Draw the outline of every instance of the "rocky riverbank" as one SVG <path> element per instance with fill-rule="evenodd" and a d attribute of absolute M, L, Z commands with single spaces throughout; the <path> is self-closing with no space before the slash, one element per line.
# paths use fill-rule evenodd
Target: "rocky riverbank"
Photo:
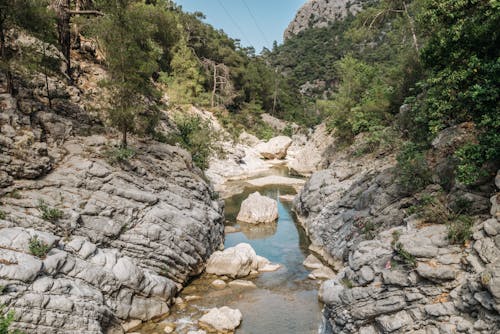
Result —
<path fill-rule="evenodd" d="M 498 191 L 486 183 L 479 191 L 473 191 L 456 184 L 448 193 L 448 201 L 454 205 L 467 205 L 468 214 L 472 216 L 472 240 L 463 245 L 452 243 L 446 221 L 436 208 L 430 218 L 415 212 L 426 201 L 434 201 L 445 192 L 438 184 L 431 185 L 417 194 L 408 197 L 401 189 L 396 179 L 394 155 L 388 152 L 360 158 L 348 151 L 333 153 L 329 168 L 314 173 L 294 202 L 294 206 L 312 242 L 311 248 L 333 266 L 337 272 L 335 278 L 324 282 L 320 290 L 320 298 L 324 303 L 322 333 L 493 333 L 500 331 L 499 261 L 500 257 L 498 195 L 489 196 Z M 446 130 L 435 140 L 427 158 L 435 174 L 444 173 L 450 161 L 446 159 L 455 148 L 469 138 L 461 125 Z"/>
<path fill-rule="evenodd" d="M 204 180 L 201 172 L 194 167 L 188 153 L 180 148 L 152 141 L 130 140 L 131 151 L 119 151 L 115 137 L 98 134 L 102 126 L 97 115 L 89 111 L 99 107 L 94 102 L 102 91 L 94 85 L 102 73 L 101 67 L 83 62 L 79 65 L 83 71 L 78 84 L 86 87 L 85 95 L 73 86 L 66 86 L 63 81 L 50 79 L 54 112 L 48 112 L 43 90 L 36 89 L 46 84 L 38 76 L 27 82 L 15 82 L 18 91 L 15 97 L 7 93 L 5 77 L 0 77 L 1 130 L 0 205 L 0 284 L 2 288 L 0 303 L 16 313 L 14 327 L 30 333 L 93 334 L 125 332 L 122 323 L 132 320 L 145 321 L 167 313 L 174 298 L 185 282 L 202 271 L 209 256 L 221 246 L 223 241 L 223 204 L 215 198 L 213 190 Z"/>

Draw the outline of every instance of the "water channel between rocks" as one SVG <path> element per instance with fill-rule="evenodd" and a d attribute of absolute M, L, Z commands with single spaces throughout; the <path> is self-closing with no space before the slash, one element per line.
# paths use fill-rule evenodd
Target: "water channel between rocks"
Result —
<path fill-rule="evenodd" d="M 217 289 L 210 283 L 218 277 L 205 274 L 194 280 L 181 292 L 180 296 L 189 302 L 174 306 L 170 315 L 165 321 L 176 324 L 176 333 L 181 334 L 197 329 L 197 321 L 209 308 L 226 306 L 240 310 L 243 316 L 241 326 L 236 330 L 236 334 L 302 334 L 317 333 L 321 316 L 317 293 L 319 283 L 307 277 L 309 272 L 302 263 L 309 253 L 309 240 L 292 212 L 290 202 L 280 200 L 279 195 L 295 194 L 295 188 L 288 186 L 273 185 L 262 187 L 244 187 L 241 193 L 225 199 L 226 226 L 232 226 L 242 231 L 225 235 L 225 248 L 231 247 L 243 242 L 250 244 L 258 255 L 264 256 L 272 262 L 281 264 L 282 268 L 277 271 L 242 278 L 254 282 L 257 288 L 239 288 L 227 286 L 223 289 Z M 278 200 L 279 219 L 276 224 L 253 226 L 237 223 L 236 218 L 242 201 L 255 191 Z M 144 334 L 163 333 L 158 326 L 151 324 L 151 328 L 147 326 L 140 332 Z M 274 168 L 272 175 L 289 176 L 280 168 Z"/>

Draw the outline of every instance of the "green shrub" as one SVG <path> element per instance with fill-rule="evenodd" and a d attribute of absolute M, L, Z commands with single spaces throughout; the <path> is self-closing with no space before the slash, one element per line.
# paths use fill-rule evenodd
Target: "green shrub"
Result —
<path fill-rule="evenodd" d="M 107 160 L 110 164 L 116 164 L 125 162 L 129 160 L 134 157 L 136 153 L 135 150 L 129 147 L 118 147 L 120 148 L 109 149 L 105 151 L 105 156 Z"/>
<path fill-rule="evenodd" d="M 173 136 L 172 141 L 180 143 L 182 147 L 189 151 L 191 153 L 194 164 L 200 168 L 205 169 L 207 168 L 210 155 L 217 152 L 217 141 L 221 135 L 217 131 L 213 129 L 209 121 L 203 119 L 199 116 L 194 116 L 178 113 L 174 118 L 177 128 L 177 132 L 170 136 Z"/>
<path fill-rule="evenodd" d="M 6 213 L 2 210 L 0 210 L 0 219 L 3 220 L 6 218 Z"/>
<path fill-rule="evenodd" d="M 49 207 L 43 200 L 39 200 L 38 209 L 42 215 L 41 218 L 47 221 L 54 222 L 56 222 L 63 217 L 63 212 L 60 210 L 56 208 Z"/>
<path fill-rule="evenodd" d="M 40 240 L 39 241 L 38 235 L 34 235 L 29 241 L 29 249 L 31 254 L 40 258 L 44 258 L 46 256 L 50 249 L 48 245 L 44 242 Z"/>
<path fill-rule="evenodd" d="M 392 238 L 391 245 L 396 253 L 396 260 L 400 261 L 402 264 L 410 268 L 415 268 L 417 263 L 416 262 L 416 258 L 406 250 L 404 248 L 401 242 L 399 242 L 400 232 L 398 231 L 394 231 L 392 235 Z"/>
<path fill-rule="evenodd" d="M 473 233 L 472 232 L 473 221 L 472 218 L 464 215 L 459 215 L 451 219 L 447 224 L 448 234 L 448 238 L 452 244 L 460 244 L 462 245 L 466 243 L 471 239 Z"/>
<path fill-rule="evenodd" d="M 15 316 L 15 315 L 14 311 L 4 312 L 5 307 L 4 306 L 0 306 L 0 334 L 22 334 L 24 333 L 19 330 L 14 330 L 10 329 L 10 327 L 14 320 Z"/>
<path fill-rule="evenodd" d="M 15 190 L 10 193 L 9 192 L 9 197 L 16 199 L 21 199 L 22 197 L 22 196 L 18 190 Z"/>
<path fill-rule="evenodd" d="M 349 289 L 352 289 L 354 287 L 354 283 L 350 280 L 348 278 L 344 278 L 341 280 L 341 284 L 345 287 Z"/>
<path fill-rule="evenodd" d="M 396 173 L 397 177 L 397 181 L 405 193 L 413 193 L 421 190 L 431 183 L 431 174 L 425 158 L 424 154 L 419 146 L 410 142 L 405 145 L 397 157 L 397 168 Z"/>

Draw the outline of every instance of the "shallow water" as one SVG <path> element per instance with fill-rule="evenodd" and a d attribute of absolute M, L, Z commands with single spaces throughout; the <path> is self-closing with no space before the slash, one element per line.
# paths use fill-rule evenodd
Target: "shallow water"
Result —
<path fill-rule="evenodd" d="M 298 334 L 317 333 L 320 320 L 320 306 L 317 295 L 318 283 L 307 278 L 309 272 L 302 264 L 308 253 L 309 242 L 304 232 L 297 222 L 291 210 L 291 203 L 283 202 L 279 199 L 279 195 L 294 194 L 295 190 L 291 187 L 269 186 L 258 188 L 244 187 L 244 192 L 226 199 L 226 224 L 240 228 L 241 232 L 226 234 L 225 247 L 230 247 L 242 242 L 250 243 L 257 254 L 268 258 L 271 262 L 281 264 L 282 268 L 276 272 L 264 273 L 243 279 L 254 281 L 258 289 L 227 287 L 221 290 L 217 289 L 209 284 L 218 277 L 205 274 L 191 282 L 179 295 L 184 298 L 202 298 L 190 301 L 185 305 L 175 306 L 166 321 L 177 323 L 176 333 L 185 333 L 189 330 L 197 329 L 196 321 L 210 308 L 226 306 L 239 309 L 243 316 L 243 321 L 235 333 L 254 334 Z M 248 195 L 257 190 L 262 194 L 278 200 L 279 218 L 278 223 L 258 227 L 236 222 L 235 218 L 242 202 Z M 141 333 L 161 333 L 157 326 L 151 325 L 150 329 L 145 328 Z M 277 169 L 274 173 L 283 175 L 283 169 Z"/>

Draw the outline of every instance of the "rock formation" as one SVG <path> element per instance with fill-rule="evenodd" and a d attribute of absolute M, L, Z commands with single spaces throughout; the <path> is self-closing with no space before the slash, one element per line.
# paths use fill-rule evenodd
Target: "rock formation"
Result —
<path fill-rule="evenodd" d="M 278 218 L 278 206 L 277 201 L 270 198 L 266 196 L 262 196 L 258 191 L 249 195 L 247 199 L 242 202 L 240 210 L 237 217 L 237 220 L 243 222 L 252 224 L 271 223 L 275 222 Z"/>
<path fill-rule="evenodd" d="M 262 157 L 266 159 L 283 159 L 286 157 L 288 149 L 292 143 L 292 139 L 286 136 L 276 136 L 278 137 L 271 138 L 268 142 L 257 145 L 256 148 Z"/>
<path fill-rule="evenodd" d="M 181 149 L 156 142 L 130 140 L 135 156 L 120 160 L 114 156 L 117 140 L 99 133 L 102 126 L 98 116 L 88 110 L 99 109 L 98 97 L 101 92 L 96 84 L 102 74 L 100 66 L 82 61 L 78 66 L 82 72 L 78 84 L 87 87 L 85 94 L 61 81 L 50 78 L 53 110 L 48 111 L 42 91 L 36 88 L 45 86 L 44 79 L 36 76 L 16 83 L 17 93 L 15 97 L 7 93 L 5 77 L 0 77 L 1 130 L 0 199 L 0 284 L 3 288 L 0 303 L 16 313 L 15 327 L 30 333 L 93 334 L 122 332 L 121 322 L 131 319 L 147 320 L 168 312 L 171 301 L 184 282 L 204 269 L 205 262 L 223 241 L 222 204 L 214 199 L 213 191 L 193 166 L 189 154 Z"/>
<path fill-rule="evenodd" d="M 254 272 L 264 272 L 277 270 L 280 266 L 276 264 L 271 264 L 269 260 L 256 254 L 254 249 L 248 243 L 241 243 L 233 247 L 228 248 L 222 251 L 215 251 L 209 259 L 207 263 L 206 270 L 207 273 L 211 274 L 228 276 L 232 278 L 239 278 L 247 276 Z"/>
<path fill-rule="evenodd" d="M 325 27 L 330 23 L 335 21 L 344 19 L 349 14 L 354 15 L 361 11 L 363 5 L 370 1 L 368 0 L 308 0 L 298 11 L 294 19 L 287 28 L 284 33 L 284 38 L 285 40 L 299 33 L 304 30 L 311 28 L 318 28 Z"/>
<path fill-rule="evenodd" d="M 312 248 L 337 268 L 336 278 L 323 282 L 319 298 L 325 303 L 322 333 L 493 333 L 500 331 L 499 266 L 500 244 L 498 240 L 498 194 L 488 201 L 487 192 L 472 192 L 459 184 L 452 187 L 449 198 L 466 198 L 471 204 L 469 209 L 475 220 L 472 241 L 463 246 L 451 243 L 445 221 L 428 222 L 418 214 L 411 214 L 408 210 L 418 204 L 422 198 L 436 197 L 443 192 L 439 185 L 433 184 L 415 195 L 407 197 L 396 181 L 394 156 L 390 152 L 359 158 L 334 152 L 329 169 L 314 173 L 295 201 L 295 208 L 313 244 Z M 437 138 L 427 157 L 431 168 L 437 174 L 445 172 L 445 166 L 450 163 L 446 157 L 464 142 L 470 141 L 470 132 L 462 131 L 466 125 L 461 125 L 444 130 Z"/>

